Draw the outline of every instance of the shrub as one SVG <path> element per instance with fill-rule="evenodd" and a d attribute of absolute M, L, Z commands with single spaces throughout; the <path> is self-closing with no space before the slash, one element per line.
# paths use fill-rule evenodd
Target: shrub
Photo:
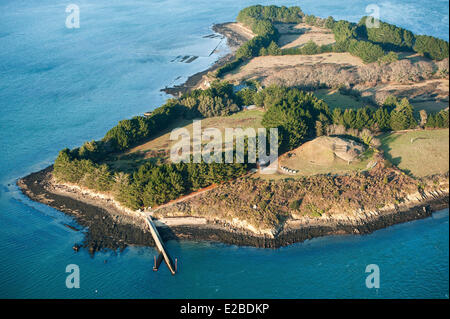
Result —
<path fill-rule="evenodd" d="M 393 62 L 398 61 L 398 54 L 392 51 L 390 51 L 390 52 L 383 56 L 378 59 L 379 62 L 382 63 L 388 64 Z"/>
<path fill-rule="evenodd" d="M 300 50 L 302 55 L 303 54 L 308 55 L 312 55 L 320 53 L 320 49 L 318 45 L 314 42 L 311 40 L 310 39 Z"/>
<path fill-rule="evenodd" d="M 369 63 L 377 61 L 380 58 L 384 56 L 384 52 L 382 48 L 378 45 L 370 43 L 371 42 L 353 40 L 350 43 L 348 50 L 350 54 L 360 57 L 364 63 Z"/>
<path fill-rule="evenodd" d="M 289 207 L 293 210 L 299 210 L 299 209 L 301 205 L 302 200 L 295 200 L 291 202 Z"/>

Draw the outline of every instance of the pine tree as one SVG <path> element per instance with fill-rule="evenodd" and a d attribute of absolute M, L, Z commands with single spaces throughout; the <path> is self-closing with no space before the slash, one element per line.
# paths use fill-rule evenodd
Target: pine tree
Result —
<path fill-rule="evenodd" d="M 259 56 L 265 56 L 269 55 L 267 48 L 263 47 L 260 49 Z"/>
<path fill-rule="evenodd" d="M 268 55 L 273 55 L 271 56 L 277 55 L 281 55 L 281 50 L 278 46 L 273 40 L 268 47 L 267 50 Z"/>
<path fill-rule="evenodd" d="M 375 112 L 373 116 L 375 124 L 377 125 L 380 131 L 386 131 L 390 129 L 390 114 L 387 109 L 386 107 L 379 107 Z"/>
<path fill-rule="evenodd" d="M 371 125 L 370 117 L 369 113 L 370 111 L 366 108 L 360 108 L 362 109 L 358 109 L 357 114 L 356 112 L 355 126 L 356 129 L 360 130 L 363 128 L 369 128 Z"/>
<path fill-rule="evenodd" d="M 431 128 L 432 128 L 436 127 L 435 120 L 435 115 L 433 114 L 429 114 L 427 120 L 426 125 L 426 127 Z"/>
<path fill-rule="evenodd" d="M 356 115 L 354 110 L 352 109 L 346 109 L 344 112 L 343 116 L 344 124 L 347 128 L 355 128 L 356 124 Z"/>
<path fill-rule="evenodd" d="M 336 108 L 333 110 L 332 117 L 333 124 L 340 125 L 344 125 L 344 120 L 343 116 L 342 109 L 338 108 Z"/>
<path fill-rule="evenodd" d="M 391 120 L 390 122 L 392 130 L 398 130 L 411 129 L 417 127 L 417 122 L 413 114 L 414 111 L 413 108 L 407 99 L 403 98 L 397 106 L 391 113 Z"/>

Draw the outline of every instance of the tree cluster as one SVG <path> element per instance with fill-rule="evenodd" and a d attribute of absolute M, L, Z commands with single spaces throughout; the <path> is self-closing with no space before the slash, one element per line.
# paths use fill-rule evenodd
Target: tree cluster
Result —
<path fill-rule="evenodd" d="M 330 123 L 330 111 L 327 104 L 321 100 L 317 99 L 312 93 L 307 93 L 294 88 L 290 89 L 276 86 L 272 86 L 261 91 L 256 94 L 254 100 L 257 105 L 267 108 L 262 121 L 263 126 L 267 128 L 278 128 L 278 137 L 281 151 L 285 151 L 297 147 L 307 139 L 315 136 L 317 131 L 316 126 L 318 125 L 324 128 Z"/>
<path fill-rule="evenodd" d="M 274 5 L 266 6 L 259 5 L 255 5 L 242 9 L 239 13 L 236 20 L 247 25 L 251 23 L 251 20 L 268 20 L 272 22 L 297 23 L 302 22 L 302 18 L 304 14 L 300 8 L 296 6 L 288 7 L 283 6 L 279 7 Z"/>
<path fill-rule="evenodd" d="M 412 106 L 406 98 L 399 100 L 393 96 L 389 96 L 385 101 L 383 105 L 374 110 L 367 107 L 358 109 L 359 110 L 335 108 L 332 114 L 332 123 L 336 125 L 342 125 L 346 128 L 361 130 L 364 129 L 368 129 L 372 131 L 383 131 L 411 129 L 417 127 L 418 123 L 414 116 L 414 110 Z"/>
<path fill-rule="evenodd" d="M 449 110 L 447 109 L 445 110 L 441 110 L 440 112 L 428 115 L 427 118 L 425 126 L 428 128 L 448 128 L 449 126 Z"/>
<path fill-rule="evenodd" d="M 242 175 L 247 171 L 247 165 L 238 163 L 227 164 L 219 163 L 186 163 L 155 165 L 149 162 L 144 163 L 131 175 L 120 171 L 114 172 L 105 164 L 98 164 L 88 159 L 81 159 L 77 157 L 77 153 L 66 148 L 61 151 L 55 161 L 53 175 L 59 182 L 67 182 L 79 185 L 95 191 L 109 192 L 113 194 L 114 198 L 127 207 L 134 209 L 162 204 L 188 193 L 215 183 L 224 182 Z"/>
<path fill-rule="evenodd" d="M 198 89 L 185 94 L 180 99 L 170 99 L 162 106 L 154 110 L 151 115 L 147 117 L 139 116 L 120 121 L 117 125 L 108 131 L 102 141 L 113 148 L 114 151 L 123 151 L 142 141 L 151 137 L 181 118 L 223 116 L 231 114 L 239 110 L 237 103 L 237 98 L 233 92 L 233 86 L 225 82 L 216 81 L 211 84 L 210 88 L 203 90 Z"/>

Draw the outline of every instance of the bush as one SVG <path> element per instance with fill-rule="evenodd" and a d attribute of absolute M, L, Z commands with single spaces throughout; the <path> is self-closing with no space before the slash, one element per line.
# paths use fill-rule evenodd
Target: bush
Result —
<path fill-rule="evenodd" d="M 353 40 L 350 43 L 348 50 L 350 54 L 360 57 L 364 63 L 371 63 L 376 61 L 384 56 L 384 52 L 382 48 L 378 45 L 370 43 L 371 42 Z"/>
<path fill-rule="evenodd" d="M 385 63 L 386 64 L 391 63 L 397 61 L 398 61 L 398 54 L 392 51 L 391 51 L 385 55 L 381 57 L 380 57 L 378 61 L 381 63 Z"/>
<path fill-rule="evenodd" d="M 301 205 L 302 200 L 295 200 L 291 202 L 289 206 L 292 210 L 299 210 L 299 209 Z"/>

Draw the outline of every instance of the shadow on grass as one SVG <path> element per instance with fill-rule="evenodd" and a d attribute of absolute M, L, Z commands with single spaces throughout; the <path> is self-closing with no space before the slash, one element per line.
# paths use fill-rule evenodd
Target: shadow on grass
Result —
<path fill-rule="evenodd" d="M 386 133 L 386 135 L 381 136 L 381 150 L 383 150 L 385 159 L 402 171 L 402 172 L 411 177 L 415 177 L 409 169 L 403 169 L 399 168 L 399 164 L 400 165 L 402 161 L 402 157 L 401 156 L 395 157 L 394 158 L 390 152 L 393 149 L 388 144 L 392 143 L 402 135 L 398 134 Z M 421 138 L 416 138 L 419 139 L 423 139 Z"/>

